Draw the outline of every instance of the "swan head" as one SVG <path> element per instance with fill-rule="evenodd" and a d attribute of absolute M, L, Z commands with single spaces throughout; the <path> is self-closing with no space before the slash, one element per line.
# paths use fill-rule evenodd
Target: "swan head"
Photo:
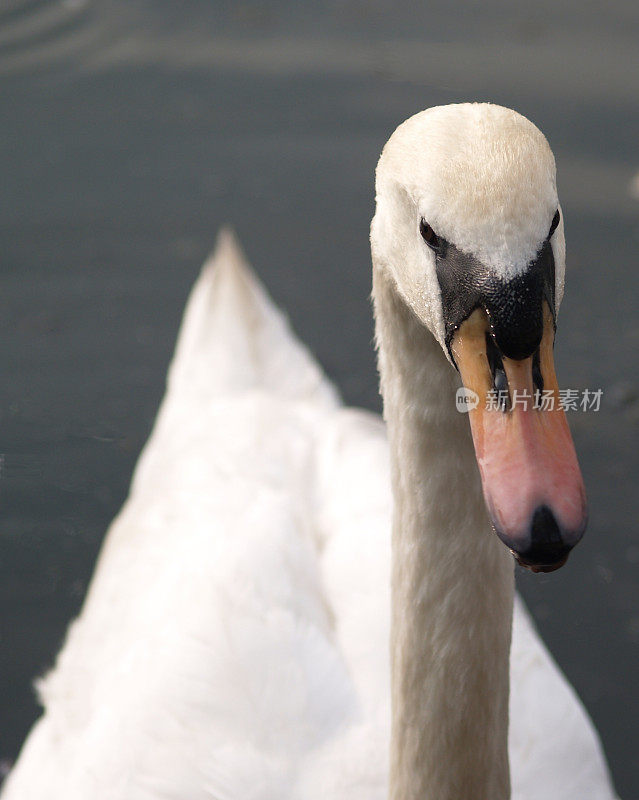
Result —
<path fill-rule="evenodd" d="M 371 228 L 371 246 L 376 267 L 383 269 L 403 301 L 439 342 L 448 360 L 459 372 L 469 399 L 471 430 L 487 508 L 495 531 L 521 564 L 537 571 L 549 571 L 562 565 L 583 534 L 586 522 L 585 492 L 570 433 L 560 402 L 552 355 L 558 309 L 563 295 L 565 268 L 563 217 L 557 195 L 554 157 L 546 138 L 530 121 L 515 111 L 487 103 L 465 103 L 432 108 L 417 114 L 399 126 L 385 146 L 376 172 L 376 211 Z"/>

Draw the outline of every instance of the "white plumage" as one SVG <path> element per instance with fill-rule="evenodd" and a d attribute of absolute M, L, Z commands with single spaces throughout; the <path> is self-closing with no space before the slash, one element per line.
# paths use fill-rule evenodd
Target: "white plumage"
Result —
<path fill-rule="evenodd" d="M 82 614 L 72 626 L 54 670 L 38 684 L 45 712 L 30 734 L 2 795 L 3 800 L 381 800 L 389 793 L 391 560 L 391 474 L 385 426 L 374 414 L 343 408 L 336 392 L 245 263 L 232 234 L 223 232 L 189 299 L 162 407 L 134 475 L 129 499 L 109 531 Z M 436 774 L 409 759 L 390 790 L 393 797 L 413 797 L 426 785 L 428 800 L 480 800 L 455 793 L 454 762 L 465 770 L 464 787 L 483 771 L 482 800 L 506 797 L 509 779 L 505 736 L 513 561 L 489 530 L 466 423 L 451 408 L 444 391 L 454 391 L 453 371 L 431 333 L 441 341 L 442 311 L 432 257 L 416 232 L 420 213 L 432 212 L 447 231 L 466 230 L 454 211 L 461 208 L 474 238 L 494 238 L 499 219 L 507 220 L 501 250 L 517 265 L 557 205 L 552 155 L 540 132 L 513 112 L 485 104 L 428 111 L 402 126 L 387 145 L 378 170 L 378 200 L 372 235 L 380 362 L 387 413 L 395 420 L 393 454 L 406 459 L 406 476 L 394 469 L 395 484 L 412 536 L 399 541 L 394 588 L 394 621 L 412 613 L 427 640 L 400 639 L 397 650 L 417 679 L 402 686 L 393 713 L 407 742 L 415 731 L 452 760 L 426 750 Z M 581 704 L 540 641 L 520 600 L 516 600 L 512 641 L 509 749 L 513 800 L 612 800 L 614 795 L 597 735 Z M 456 166 L 442 156 L 438 171 L 419 149 L 443 120 L 458 139 Z M 442 175 L 458 175 L 461 188 L 444 203 L 422 193 L 423 185 L 438 186 Z M 470 759 L 455 734 L 478 730 L 487 708 L 491 728 Z M 463 185 L 470 170 L 467 159 L 487 197 L 471 209 Z M 563 230 L 553 239 L 559 296 L 563 287 Z M 483 752 L 496 753 L 495 765 L 476 761 Z M 402 593 L 401 574 L 410 578 L 412 595 Z M 527 218 L 531 192 L 539 220 Z M 475 144 L 475 126 L 485 131 L 482 146 Z M 527 220 L 518 231 L 516 207 Z"/>
<path fill-rule="evenodd" d="M 137 466 L 129 499 L 110 529 L 81 618 L 73 624 L 55 670 L 38 685 L 46 712 L 31 734 L 3 794 L 4 800 L 160 800 L 298 800 L 370 800 L 386 798 L 389 724 L 388 633 L 391 493 L 384 426 L 375 415 L 341 407 L 336 393 L 306 349 L 295 338 L 245 263 L 230 233 L 225 232 L 203 270 L 189 300 L 163 403 L 152 435 Z M 536 634 L 520 601 L 516 603 L 513 641 L 510 749 L 514 800 L 609 800 L 613 797 L 599 743 L 587 715 Z"/>

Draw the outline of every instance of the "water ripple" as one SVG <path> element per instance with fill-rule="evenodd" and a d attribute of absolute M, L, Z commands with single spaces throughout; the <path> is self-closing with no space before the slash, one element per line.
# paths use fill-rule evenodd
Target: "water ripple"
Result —
<path fill-rule="evenodd" d="M 106 0 L 96 3 L 89 0 L 4 0 L 0 12 L 0 77 L 22 72 L 40 71 L 64 64 L 82 65 L 116 43 L 131 27 L 138 15 L 136 7 Z"/>

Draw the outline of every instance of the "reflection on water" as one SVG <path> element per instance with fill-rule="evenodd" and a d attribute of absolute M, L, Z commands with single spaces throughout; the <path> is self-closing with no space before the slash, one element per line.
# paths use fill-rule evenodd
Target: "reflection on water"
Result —
<path fill-rule="evenodd" d="M 22 71 L 38 69 L 43 70 L 62 63 L 82 64 L 120 40 L 139 16 L 133 9 L 135 4 L 112 2 L 105 0 L 95 3 L 85 0 L 5 0 L 0 9 L 0 75 L 14 74 Z"/>

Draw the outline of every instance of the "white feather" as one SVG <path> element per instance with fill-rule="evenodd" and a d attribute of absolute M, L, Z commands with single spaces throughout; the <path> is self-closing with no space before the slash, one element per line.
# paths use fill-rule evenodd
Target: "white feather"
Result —
<path fill-rule="evenodd" d="M 159 418 L 136 470 L 129 499 L 109 531 L 82 615 L 72 626 L 55 668 L 38 686 L 45 711 L 31 733 L 3 794 L 3 800 L 310 800 L 381 800 L 387 795 L 389 722 L 389 577 L 391 500 L 387 445 L 382 421 L 367 412 L 345 409 L 307 350 L 296 340 L 243 259 L 230 233 L 224 232 L 190 297 Z M 516 603 L 513 642 L 510 752 L 515 800 L 610 800 L 613 796 L 600 744 L 584 709 L 545 649 L 520 601 Z"/>

